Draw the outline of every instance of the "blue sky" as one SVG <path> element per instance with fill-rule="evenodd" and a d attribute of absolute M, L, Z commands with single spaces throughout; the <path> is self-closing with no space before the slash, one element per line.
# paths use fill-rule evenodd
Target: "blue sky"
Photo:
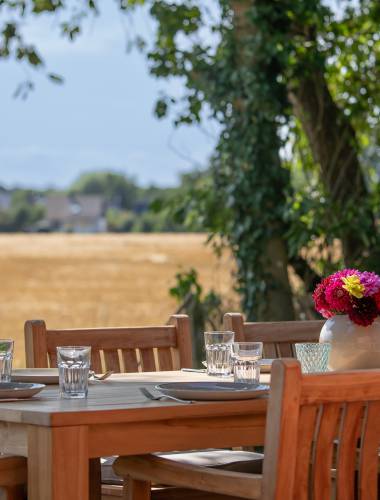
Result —
<path fill-rule="evenodd" d="M 9 186 L 20 185 L 37 187 L 54 186 L 66 186 L 82 171 L 109 168 L 134 176 L 141 184 L 175 185 L 179 172 L 187 171 L 195 165 L 205 165 L 216 140 L 217 128 L 213 122 L 204 123 L 207 134 L 195 126 L 174 129 L 170 120 L 157 120 L 153 115 L 154 103 L 161 90 L 170 90 L 177 94 L 181 92 L 181 83 L 159 81 L 149 76 L 145 57 L 136 51 L 126 54 L 127 32 L 150 34 L 155 27 L 146 12 L 141 11 L 131 22 L 117 12 L 113 2 L 103 2 L 102 16 L 87 23 L 84 34 L 73 45 L 59 37 L 56 20 L 46 18 L 29 21 L 25 28 L 29 40 L 37 43 L 45 59 L 48 70 L 64 75 L 65 85 L 55 85 L 26 67 L 13 62 L 0 61 L 0 184 Z M 18 84 L 29 75 L 35 79 L 36 89 L 26 100 L 14 99 L 13 94 Z"/>

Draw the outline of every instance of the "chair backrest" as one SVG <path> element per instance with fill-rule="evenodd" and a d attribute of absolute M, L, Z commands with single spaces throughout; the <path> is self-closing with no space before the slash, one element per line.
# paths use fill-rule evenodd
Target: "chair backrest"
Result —
<path fill-rule="evenodd" d="M 44 321 L 40 320 L 25 321 L 25 330 L 26 363 L 28 367 L 57 367 L 56 346 L 83 345 L 91 346 L 91 368 L 99 373 L 109 370 L 120 372 L 154 371 L 173 370 L 192 366 L 192 349 L 189 317 L 185 315 L 175 315 L 170 318 L 169 324 L 164 326 L 70 329 L 47 329 Z"/>
<path fill-rule="evenodd" d="M 380 370 L 367 370 L 306 375 L 302 375 L 299 363 L 295 360 L 275 360 L 272 369 L 272 378 L 267 417 L 263 479 L 263 500 L 328 500 L 333 497 L 339 500 L 378 500 L 378 478 L 380 431 Z"/>
<path fill-rule="evenodd" d="M 324 322 L 319 320 L 295 321 L 263 322 L 244 322 L 244 318 L 242 314 L 238 313 L 226 313 L 224 316 L 224 328 L 235 332 L 235 337 L 236 341 L 242 341 L 263 342 L 263 357 L 272 359 L 286 357 L 295 357 L 295 353 L 294 344 L 300 342 L 318 342 L 320 332 Z"/>

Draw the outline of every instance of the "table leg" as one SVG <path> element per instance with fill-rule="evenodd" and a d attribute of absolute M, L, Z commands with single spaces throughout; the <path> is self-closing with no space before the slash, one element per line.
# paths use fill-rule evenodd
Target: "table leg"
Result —
<path fill-rule="evenodd" d="M 88 447 L 88 434 L 87 427 L 82 426 L 64 427 L 49 427 L 29 426 L 28 433 L 28 500 L 89 500 L 89 470 Z"/>

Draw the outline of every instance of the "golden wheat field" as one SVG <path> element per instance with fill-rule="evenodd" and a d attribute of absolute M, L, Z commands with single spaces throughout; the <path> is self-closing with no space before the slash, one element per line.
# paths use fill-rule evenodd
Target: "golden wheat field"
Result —
<path fill-rule="evenodd" d="M 0 338 L 13 338 L 16 342 L 15 367 L 24 367 L 23 323 L 28 319 L 44 319 L 49 327 L 135 326 L 154 324 L 164 324 L 177 307 L 176 301 L 168 295 L 168 290 L 175 282 L 174 276 L 176 272 L 194 267 L 198 270 L 201 282 L 206 290 L 212 287 L 226 297 L 233 299 L 231 272 L 233 262 L 227 253 L 218 260 L 210 248 L 205 245 L 205 234 L 137 234 L 119 235 L 113 234 L 91 235 L 45 234 L 1 234 L 0 239 L 0 262 L 1 278 L 0 307 L 1 327 Z"/>

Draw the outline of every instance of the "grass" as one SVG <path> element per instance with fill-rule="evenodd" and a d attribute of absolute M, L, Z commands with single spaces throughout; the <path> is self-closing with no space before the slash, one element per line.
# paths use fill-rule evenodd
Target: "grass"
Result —
<path fill-rule="evenodd" d="M 174 276 L 177 271 L 195 267 L 206 290 L 212 287 L 224 296 L 232 298 L 231 259 L 225 254 L 219 261 L 205 244 L 205 234 L 133 234 L 123 235 L 107 234 L 101 235 L 31 234 L 19 234 L 15 235 L 1 234 L 0 239 L 1 253 L 0 258 L 1 280 L 0 298 L 1 338 L 11 338 L 15 340 L 15 367 L 24 367 L 23 323 L 28 319 L 44 319 L 49 327 L 56 328 L 108 326 L 131 326 L 164 324 L 178 306 L 168 293 L 168 288 L 174 284 Z"/>

